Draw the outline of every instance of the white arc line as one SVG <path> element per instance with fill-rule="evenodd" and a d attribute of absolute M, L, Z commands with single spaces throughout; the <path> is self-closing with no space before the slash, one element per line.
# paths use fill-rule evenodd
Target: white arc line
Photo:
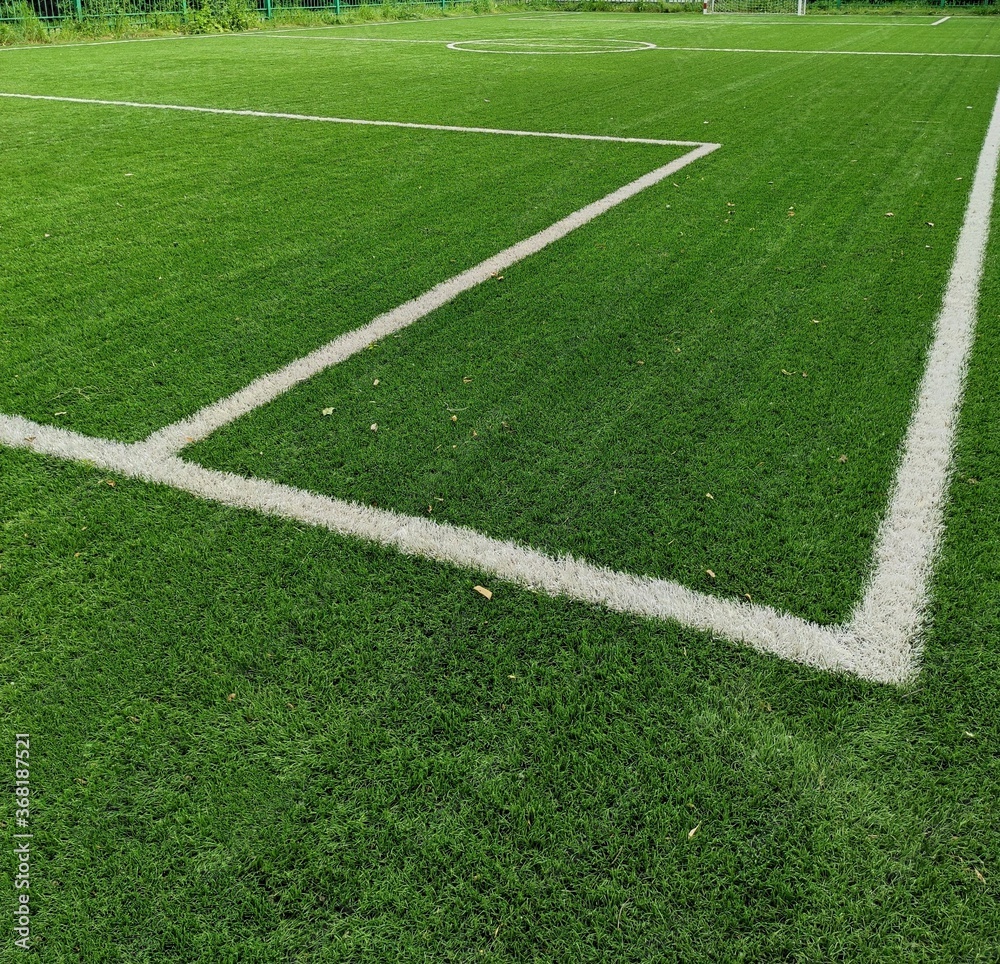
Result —
<path fill-rule="evenodd" d="M 663 146 L 703 147 L 706 142 L 555 132 L 547 132 L 430 124 L 423 123 L 338 117 L 292 113 L 165 104 L 6 92 L 0 92 L 0 98 L 102 106 L 184 112 L 188 113 L 350 125 L 525 137 Z"/>
<path fill-rule="evenodd" d="M 523 55 L 587 55 L 638 52 L 656 49 L 656 45 L 650 42 L 601 39 L 588 40 L 565 38 L 552 38 L 548 40 L 541 38 L 505 38 L 492 40 L 477 39 L 455 41 L 447 44 L 448 49 L 454 51 L 486 54 Z M 567 44 L 573 47 L 604 45 L 603 49 L 571 49 Z M 528 50 L 524 49 L 503 49 L 529 46 L 548 47 L 549 49 Z M 621 46 L 612 47 L 608 44 L 617 44 Z"/>

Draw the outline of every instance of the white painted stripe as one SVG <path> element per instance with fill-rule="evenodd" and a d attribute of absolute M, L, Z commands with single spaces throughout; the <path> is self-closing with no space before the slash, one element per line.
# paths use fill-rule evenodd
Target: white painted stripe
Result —
<path fill-rule="evenodd" d="M 448 44 L 448 49 L 455 51 L 488 54 L 502 54 L 519 56 L 528 55 L 600 55 L 612 53 L 638 52 L 655 49 L 656 45 L 648 42 L 595 38 L 591 40 L 576 38 L 552 38 L 548 40 L 540 38 L 511 39 L 511 37 L 498 40 L 485 39 L 456 41 Z M 549 49 L 524 50 L 499 48 L 529 47 L 547 48 Z M 582 47 L 593 47 L 603 45 L 602 49 L 578 49 Z"/>
<path fill-rule="evenodd" d="M 471 52 L 497 52 L 493 50 L 488 51 L 470 50 L 467 45 L 487 44 L 497 47 L 507 46 L 516 47 L 535 46 L 561 49 L 543 51 L 547 53 L 604 53 L 629 52 L 656 48 L 654 43 L 627 39 L 542 37 L 519 38 L 439 39 L 435 40 L 406 38 L 284 35 L 271 37 L 266 34 L 255 35 L 266 39 L 315 41 L 327 43 L 388 43 L 444 46 L 449 49 Z M 602 50 L 574 50 L 580 47 L 592 47 L 598 44 L 618 45 Z"/>
<path fill-rule="evenodd" d="M 225 425 L 272 401 L 293 387 L 355 354 L 375 342 L 414 323 L 460 295 L 537 252 L 698 159 L 717 149 L 719 144 L 702 144 L 697 148 L 614 191 L 539 232 L 434 287 L 416 298 L 378 317 L 363 327 L 343 335 L 279 370 L 261 377 L 240 391 L 200 410 L 188 418 L 162 428 L 140 444 L 144 451 L 162 456 L 176 453 L 193 442 L 203 439 Z"/>
<path fill-rule="evenodd" d="M 769 54 L 823 56 L 893 57 L 919 57 L 973 59 L 1000 59 L 1000 53 L 979 53 L 895 51 L 818 50 L 759 48 L 744 48 L 658 45 L 655 49 L 663 51 L 735 53 L 746 54 Z"/>
<path fill-rule="evenodd" d="M 573 23 L 600 24 L 606 26 L 612 24 L 617 28 L 639 25 L 643 30 L 651 27 L 676 30 L 691 29 L 706 30 L 766 26 L 827 28 L 833 26 L 861 26 L 873 28 L 896 27 L 916 27 L 925 28 L 932 25 L 923 20 L 916 22 L 887 21 L 881 18 L 853 21 L 838 18 L 794 19 L 788 18 L 778 21 L 759 20 L 759 15 L 752 15 L 754 19 L 743 19 L 733 14 L 720 14 L 714 18 L 699 19 L 695 22 L 685 18 L 662 19 L 662 15 L 649 15 L 645 18 L 633 13 L 625 14 L 607 14 L 601 17 L 588 17 L 584 14 L 566 13 L 532 17 L 525 16 L 518 18 L 523 21 L 552 22 L 571 17 Z M 661 19 L 653 20 L 649 16 L 654 16 Z"/>
<path fill-rule="evenodd" d="M 944 16 L 930 25 L 933 26 L 937 26 L 946 22 L 952 18 L 949 16 Z"/>
<path fill-rule="evenodd" d="M 268 32 L 260 32 L 249 35 L 259 39 L 297 40 L 312 41 L 317 41 L 329 43 L 340 42 L 381 43 L 426 44 L 441 46 L 447 45 L 450 41 L 446 39 L 439 39 L 433 40 L 425 39 L 370 37 L 324 36 L 301 35 L 285 33 L 273 35 Z"/>
<path fill-rule="evenodd" d="M 0 98 L 171 111 L 213 115 L 260 118 L 351 125 L 496 135 L 660 146 L 703 147 L 704 142 L 572 133 L 531 131 L 430 124 L 409 122 L 335 117 L 303 114 L 151 103 L 5 92 L 0 92 Z"/>
<path fill-rule="evenodd" d="M 979 159 L 943 303 L 908 433 L 890 504 L 876 543 L 872 578 L 852 621 L 852 631 L 871 646 L 890 652 L 903 650 L 920 632 L 933 568 L 943 528 L 944 511 L 954 440 L 964 387 L 965 373 L 974 338 L 978 301 L 991 218 L 1000 147 L 1000 97 L 999 93 Z"/>
<path fill-rule="evenodd" d="M 948 284 L 885 521 L 876 542 L 872 574 L 860 605 L 844 627 L 823 627 L 764 606 L 716 598 L 668 581 L 615 572 L 567 557 L 558 558 L 456 527 L 344 502 L 264 480 L 243 479 L 186 463 L 171 452 L 176 440 L 151 438 L 133 445 L 89 438 L 14 416 L 0 415 L 0 444 L 90 463 L 128 476 L 171 486 L 207 499 L 325 527 L 341 534 L 368 539 L 414 554 L 489 573 L 522 586 L 644 616 L 667 619 L 818 668 L 850 672 L 875 681 L 901 683 L 915 674 L 930 579 L 940 540 L 949 469 L 968 356 L 971 348 L 1000 149 L 1000 92 L 979 159 Z M 635 181 L 621 191 L 642 190 Z M 703 153 L 718 145 L 701 145 Z"/>
<path fill-rule="evenodd" d="M 127 477 L 167 485 L 203 499 L 321 527 L 345 536 L 373 541 L 411 555 L 430 558 L 491 575 L 523 587 L 645 617 L 668 619 L 816 668 L 868 675 L 837 629 L 821 627 L 769 607 L 726 600 L 688 589 L 675 582 L 617 572 L 566 556 L 556 557 L 459 527 L 343 501 L 266 480 L 248 479 L 208 469 L 168 455 L 154 454 L 141 447 L 90 438 L 16 417 L 0 415 L 0 444 L 90 464 Z"/>

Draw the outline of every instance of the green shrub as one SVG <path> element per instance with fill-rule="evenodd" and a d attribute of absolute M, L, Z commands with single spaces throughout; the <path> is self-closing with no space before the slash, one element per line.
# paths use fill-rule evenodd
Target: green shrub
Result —
<path fill-rule="evenodd" d="M 232 31 L 243 31 L 251 29 L 259 25 L 260 19 L 255 5 L 249 0 L 224 0 L 221 19 L 224 27 Z"/>
<path fill-rule="evenodd" d="M 8 44 L 15 43 L 44 43 L 50 41 L 49 33 L 32 6 L 25 2 L 20 2 L 9 5 L 4 5 L 5 16 L 16 18 L 13 22 L 4 25 L 8 30 L 8 34 L 12 39 L 3 41 Z"/>
<path fill-rule="evenodd" d="M 183 26 L 183 32 L 190 34 L 205 34 L 223 32 L 223 27 L 217 15 L 217 8 L 213 0 L 189 0 L 187 13 Z"/>

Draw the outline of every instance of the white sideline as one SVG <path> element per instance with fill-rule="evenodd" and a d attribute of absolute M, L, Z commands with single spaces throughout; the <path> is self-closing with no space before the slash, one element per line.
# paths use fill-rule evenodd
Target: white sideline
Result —
<path fill-rule="evenodd" d="M 944 524 L 944 512 L 955 433 L 959 416 L 967 364 L 974 339 L 979 294 L 991 218 L 1000 149 L 1000 97 L 999 93 L 977 165 L 951 272 L 907 435 L 888 510 L 877 538 L 870 584 L 852 618 L 852 632 L 890 650 L 898 650 L 919 638 L 934 563 Z"/>
<path fill-rule="evenodd" d="M 244 478 L 205 468 L 170 455 L 152 454 L 143 447 L 88 437 L 14 416 L 0 416 L 0 444 L 88 464 L 131 478 L 166 485 L 217 503 L 323 527 L 342 535 L 377 542 L 408 554 L 429 558 L 489 574 L 522 587 L 647 617 L 671 620 L 821 669 L 872 675 L 843 642 L 841 632 L 815 625 L 765 606 L 744 604 L 693 591 L 674 582 L 617 572 L 566 556 L 556 557 L 467 529 L 335 499 L 266 480 Z"/>
<path fill-rule="evenodd" d="M 786 27 L 799 26 L 826 27 L 833 26 L 898 27 L 913 27 L 924 28 L 936 25 L 925 22 L 902 22 L 870 19 L 854 21 L 828 18 L 801 18 L 789 16 L 779 21 L 769 21 L 758 19 L 759 15 L 726 14 L 713 18 L 697 21 L 698 29 L 716 29 L 736 26 L 743 27 L 776 26 Z M 575 23 L 599 23 L 603 25 L 630 26 L 640 25 L 644 28 L 684 29 L 696 25 L 690 20 L 685 19 L 671 20 L 652 20 L 660 14 L 640 15 L 632 13 L 617 14 L 619 19 L 615 20 L 613 14 L 597 17 L 589 17 L 584 13 L 567 12 L 546 16 L 519 16 L 520 21 L 555 22 L 561 19 L 568 19 Z"/>
<path fill-rule="evenodd" d="M 713 52 L 724 53 L 804 55 L 878 57 L 921 57 L 975 59 L 1000 59 L 1000 53 L 957 53 L 900 51 L 816 50 L 760 48 L 743 48 L 657 45 L 655 49 L 663 51 Z"/>
<path fill-rule="evenodd" d="M 329 36 L 318 36 L 283 33 L 273 36 L 268 32 L 258 32 L 248 35 L 256 38 L 265 39 L 294 40 L 306 40 L 328 42 L 338 42 L 389 43 L 420 44 L 446 45 L 449 41 L 442 39 L 433 40 L 425 39 L 374 37 Z"/>
<path fill-rule="evenodd" d="M 706 142 L 671 140 L 572 133 L 530 131 L 430 124 L 395 121 L 349 118 L 291 113 L 164 104 L 5 92 L 0 92 L 0 98 L 69 103 L 77 104 L 185 112 L 191 113 L 351 125 L 526 137 L 664 146 L 675 146 L 699 148 L 706 146 Z"/>
<path fill-rule="evenodd" d="M 931 576 L 943 529 L 943 516 L 955 432 L 973 336 L 1000 151 L 1000 96 L 999 92 L 978 163 L 946 290 L 884 523 L 876 539 L 872 571 L 860 604 L 845 625 L 824 627 L 766 606 L 714 597 L 666 580 L 616 572 L 569 557 L 555 557 L 459 527 L 350 503 L 265 480 L 242 478 L 182 461 L 177 450 L 269 400 L 390 331 L 398 330 L 503 268 L 524 258 L 720 145 L 703 144 L 679 158 L 421 296 L 239 392 L 132 445 L 90 437 L 9 415 L 0 415 L 0 444 L 93 465 L 137 479 L 170 486 L 219 503 L 288 518 L 496 576 L 525 587 L 647 617 L 671 620 L 818 669 L 847 672 L 881 683 L 902 683 L 916 675 Z"/>

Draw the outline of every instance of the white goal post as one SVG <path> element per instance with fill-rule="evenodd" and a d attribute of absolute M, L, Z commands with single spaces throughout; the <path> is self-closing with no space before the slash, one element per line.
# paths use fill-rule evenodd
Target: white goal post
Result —
<path fill-rule="evenodd" d="M 807 0 L 703 0 L 703 10 L 704 14 L 721 13 L 752 14 L 785 14 L 804 15 L 806 11 Z"/>

